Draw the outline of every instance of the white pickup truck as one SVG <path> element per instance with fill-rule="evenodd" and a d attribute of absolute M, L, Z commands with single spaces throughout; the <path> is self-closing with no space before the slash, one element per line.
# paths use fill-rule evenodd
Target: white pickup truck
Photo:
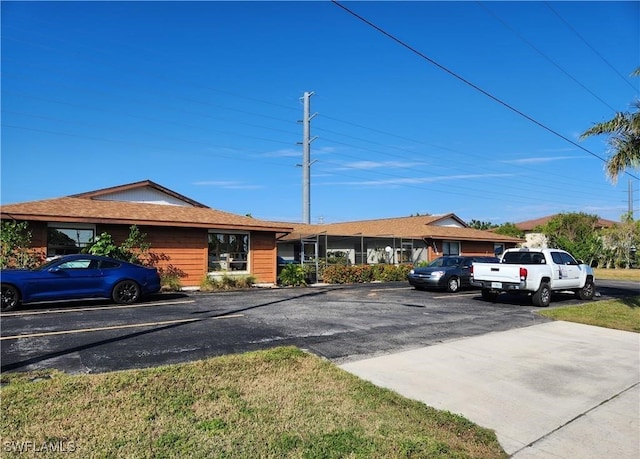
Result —
<path fill-rule="evenodd" d="M 550 305 L 552 291 L 573 291 L 580 300 L 591 300 L 595 294 L 595 277 L 590 266 L 578 263 L 575 258 L 566 251 L 555 249 L 508 249 L 504 253 L 499 264 L 491 263 L 472 263 L 471 284 L 482 289 L 482 298 L 488 301 L 495 301 L 501 292 L 506 292 L 514 294 L 531 294 L 533 305 L 545 307 Z"/>

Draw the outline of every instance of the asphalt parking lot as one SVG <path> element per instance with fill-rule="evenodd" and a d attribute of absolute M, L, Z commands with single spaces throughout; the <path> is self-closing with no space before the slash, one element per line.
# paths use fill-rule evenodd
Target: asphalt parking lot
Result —
<path fill-rule="evenodd" d="M 3 372 L 53 368 L 70 373 L 93 373 L 170 364 L 282 345 L 295 345 L 339 364 L 489 333 L 509 330 L 547 322 L 526 299 L 503 295 L 497 303 L 482 302 L 478 290 L 467 290 L 454 295 L 435 291 L 424 292 L 412 289 L 405 282 L 348 286 L 323 286 L 289 289 L 254 289 L 246 291 L 215 293 L 162 294 L 136 305 L 122 306 L 103 301 L 28 305 L 19 310 L 1 315 L 1 368 Z M 640 293 L 640 288 L 632 282 L 605 282 L 599 284 L 600 299 Z M 555 296 L 551 307 L 581 303 L 569 295 Z"/>

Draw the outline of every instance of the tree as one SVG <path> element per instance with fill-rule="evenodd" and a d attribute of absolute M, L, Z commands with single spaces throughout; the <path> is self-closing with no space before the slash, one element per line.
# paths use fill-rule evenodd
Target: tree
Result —
<path fill-rule="evenodd" d="M 575 257 L 584 261 L 585 263 L 590 264 L 597 260 L 602 248 L 602 241 L 598 229 L 599 216 L 582 213 L 561 213 L 551 218 L 546 224 L 536 228 L 535 230 L 544 234 L 547 238 L 549 247 L 565 250 L 570 253 Z"/>
<path fill-rule="evenodd" d="M 479 221 L 474 219 L 471 220 L 471 221 L 467 223 L 470 228 L 472 228 L 482 230 L 488 230 L 496 227 L 499 226 L 490 222 Z"/>
<path fill-rule="evenodd" d="M 605 134 L 609 136 L 608 141 L 610 149 L 610 156 L 606 163 L 605 167 L 606 173 L 613 183 L 616 183 L 619 175 L 627 168 L 640 168 L 640 100 L 637 100 L 632 104 L 636 112 L 618 112 L 611 120 L 596 124 L 582 134 L 579 139 L 584 139 L 591 136 Z M 632 74 L 632 76 L 640 76 L 640 66 Z"/>
<path fill-rule="evenodd" d="M 635 264 L 635 260 L 637 249 L 640 245 L 640 221 L 634 221 L 629 214 L 625 214 L 622 218 L 622 222 L 617 224 L 610 228 L 604 229 L 602 234 L 603 244 L 603 248 L 602 253 L 599 259 L 599 264 L 606 268 L 623 267 L 630 268 Z"/>
<path fill-rule="evenodd" d="M 518 228 L 514 223 L 507 222 L 494 229 L 494 233 L 498 234 L 515 237 L 519 238 L 523 238 L 525 235 L 523 231 Z"/>
<path fill-rule="evenodd" d="M 31 234 L 27 222 L 3 221 L 0 228 L 0 268 L 30 268 L 34 267 L 44 260 L 44 255 L 31 249 Z"/>
<path fill-rule="evenodd" d="M 148 265 L 154 265 L 157 260 L 158 256 L 150 253 L 150 244 L 146 242 L 146 234 L 140 232 L 136 225 L 130 226 L 130 232 L 126 240 L 118 246 L 113 240 L 112 236 L 105 232 L 96 237 L 94 241 L 83 250 L 90 254 L 104 256 L 118 259 L 133 263 Z"/>

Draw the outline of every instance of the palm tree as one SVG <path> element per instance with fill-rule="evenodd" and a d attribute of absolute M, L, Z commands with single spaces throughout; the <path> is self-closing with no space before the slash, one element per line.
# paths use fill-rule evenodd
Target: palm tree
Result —
<path fill-rule="evenodd" d="M 605 167 L 606 173 L 613 183 L 616 183 L 619 175 L 627 168 L 631 167 L 636 168 L 640 167 L 640 100 L 636 100 L 633 105 L 637 111 L 633 112 L 619 112 L 611 120 L 596 124 L 582 134 L 580 139 L 595 135 L 607 134 L 609 137 L 608 141 L 611 155 L 607 161 Z M 632 74 L 632 76 L 640 76 L 640 66 Z"/>

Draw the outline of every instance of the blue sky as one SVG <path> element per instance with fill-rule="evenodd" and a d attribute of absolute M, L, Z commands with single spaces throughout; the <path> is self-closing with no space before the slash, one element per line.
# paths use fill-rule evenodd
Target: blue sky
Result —
<path fill-rule="evenodd" d="M 272 220 L 302 221 L 302 125 L 304 92 L 314 92 L 311 101 L 313 142 L 311 148 L 311 223 L 332 222 L 426 214 L 454 213 L 466 221 L 517 222 L 562 212 L 586 212 L 617 221 L 627 210 L 629 182 L 634 190 L 635 211 L 640 212 L 639 172 L 632 170 L 614 185 L 605 176 L 603 166 L 609 150 L 604 136 L 579 141 L 579 135 L 595 123 L 610 119 L 616 111 L 628 111 L 639 94 L 640 79 L 628 76 L 640 65 L 640 2 L 343 2 L 345 6 L 413 49 L 409 49 L 329 1 L 297 2 L 2 2 L 2 106 L 1 199 L 3 204 L 59 197 L 148 179 L 216 209 Z"/>

